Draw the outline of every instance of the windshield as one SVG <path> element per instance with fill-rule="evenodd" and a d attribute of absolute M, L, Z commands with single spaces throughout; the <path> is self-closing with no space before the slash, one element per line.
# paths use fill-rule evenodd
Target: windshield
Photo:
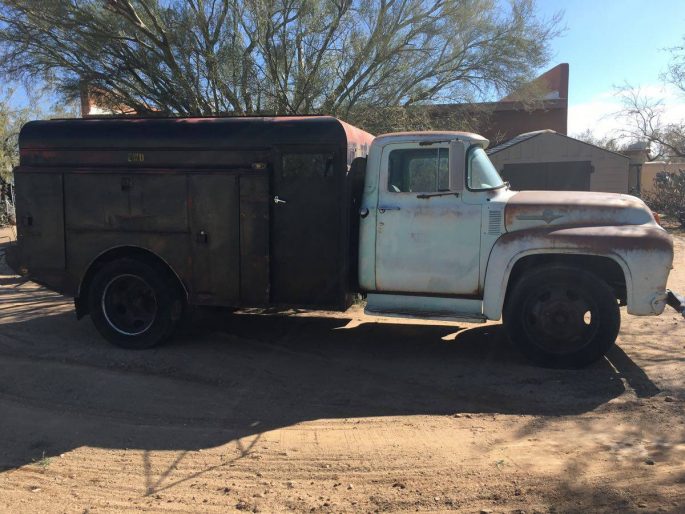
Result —
<path fill-rule="evenodd" d="M 491 162 L 483 148 L 479 147 L 474 147 L 469 151 L 468 164 L 468 188 L 474 190 L 493 189 L 501 187 L 505 184 L 496 169 Z"/>

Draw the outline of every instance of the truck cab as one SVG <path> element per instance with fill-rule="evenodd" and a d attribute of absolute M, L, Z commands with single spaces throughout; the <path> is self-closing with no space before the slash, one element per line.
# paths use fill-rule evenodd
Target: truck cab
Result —
<path fill-rule="evenodd" d="M 533 360 L 548 366 L 580 367 L 602 356 L 616 339 L 620 324 L 619 305 L 626 305 L 630 315 L 659 315 L 670 298 L 665 284 L 674 258 L 671 239 L 642 201 L 632 196 L 606 193 L 537 191 L 515 192 L 502 180 L 486 154 L 488 141 L 477 134 L 456 132 L 386 134 L 375 139 L 369 153 L 360 216 L 359 259 L 359 284 L 368 295 L 367 313 L 445 320 L 479 321 L 499 320 L 503 317 L 510 338 Z"/>

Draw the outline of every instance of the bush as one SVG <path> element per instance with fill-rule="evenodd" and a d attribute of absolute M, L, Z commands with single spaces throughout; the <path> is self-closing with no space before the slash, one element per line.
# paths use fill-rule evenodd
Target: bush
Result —
<path fill-rule="evenodd" d="M 658 173 L 654 180 L 654 190 L 650 193 L 644 195 L 643 199 L 653 211 L 660 213 L 679 221 L 680 224 L 685 227 L 685 169 L 679 169 L 677 172 L 671 173 L 662 172 Z"/>

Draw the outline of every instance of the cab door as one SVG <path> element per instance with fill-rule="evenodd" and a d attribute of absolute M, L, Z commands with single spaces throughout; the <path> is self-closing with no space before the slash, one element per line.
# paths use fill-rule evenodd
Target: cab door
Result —
<path fill-rule="evenodd" d="M 376 236 L 376 291 L 381 292 L 392 292 L 452 296 L 476 296 L 480 295 L 479 280 L 481 205 L 465 204 L 455 184 L 450 184 L 449 161 L 449 144 L 445 142 L 427 146 L 416 143 L 388 144 L 383 150 L 380 173 Z"/>

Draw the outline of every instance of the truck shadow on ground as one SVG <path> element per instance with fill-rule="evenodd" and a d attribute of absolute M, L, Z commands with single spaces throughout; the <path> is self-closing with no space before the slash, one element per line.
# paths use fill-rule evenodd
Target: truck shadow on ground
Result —
<path fill-rule="evenodd" d="M 557 416 L 587 412 L 625 392 L 624 378 L 638 396 L 652 396 L 659 391 L 642 370 L 617 346 L 607 360 L 579 371 L 548 370 L 531 366 L 508 343 L 500 324 L 467 329 L 449 325 L 374 323 L 343 317 L 228 314 L 216 311 L 191 325 L 165 347 L 139 353 L 117 349 L 103 341 L 88 322 L 76 322 L 72 312 L 40 317 L 35 310 L 32 316 L 18 317 L 16 323 L 0 319 L 0 402 L 4 412 L 0 426 L 0 469 L 10 469 L 83 446 L 153 450 L 197 450 L 236 441 L 245 454 L 263 432 L 309 420 L 389 416 L 496 413 Z"/>

